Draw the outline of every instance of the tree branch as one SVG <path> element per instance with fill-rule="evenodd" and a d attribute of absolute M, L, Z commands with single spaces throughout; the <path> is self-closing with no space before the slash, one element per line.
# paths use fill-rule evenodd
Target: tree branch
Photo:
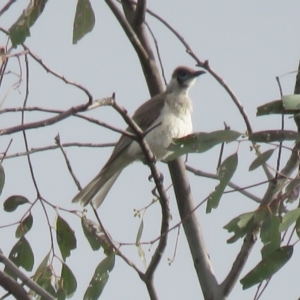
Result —
<path fill-rule="evenodd" d="M 135 17 L 133 23 L 134 23 L 136 27 L 138 27 L 142 26 L 145 20 L 146 12 L 147 0 L 138 0 L 137 3 L 135 14 Z"/>
<path fill-rule="evenodd" d="M 16 0 L 9 0 L 3 7 L 0 11 L 0 16 L 6 11 L 7 11 L 14 2 L 16 2 Z"/>
<path fill-rule="evenodd" d="M 153 279 L 154 273 L 161 259 L 167 244 L 167 239 L 168 235 L 170 214 L 168 202 L 168 197 L 163 185 L 161 175 L 157 168 L 155 164 L 155 158 L 148 145 L 145 139 L 145 134 L 137 125 L 128 114 L 126 110 L 114 101 L 112 103 L 112 107 L 121 114 L 124 120 L 137 136 L 136 142 L 138 142 L 144 154 L 147 163 L 151 171 L 151 174 L 154 180 L 157 190 L 159 194 L 159 201 L 161 206 L 162 212 L 162 216 L 161 227 L 160 231 L 161 237 L 146 271 L 142 277 L 139 273 L 141 278 L 145 283 L 147 287 L 150 297 L 153 300 L 158 299 L 153 283 Z"/>
<path fill-rule="evenodd" d="M 194 168 L 188 165 L 185 165 L 187 171 L 191 172 L 192 173 L 197 176 L 219 180 L 221 178 L 216 174 L 208 173 Z M 240 187 L 232 182 L 230 182 L 229 181 L 228 186 L 239 192 L 250 199 L 258 203 L 262 202 L 260 198 L 245 190 Z"/>
<path fill-rule="evenodd" d="M 19 283 L 9 276 L 0 270 L 0 285 L 13 296 L 17 299 L 20 300 L 31 300 L 26 291 Z"/>
<path fill-rule="evenodd" d="M 220 287 L 222 291 L 222 294 L 226 297 L 229 295 L 236 283 L 247 261 L 253 247 L 257 239 L 258 227 L 256 232 L 252 232 L 246 235 L 244 242 L 241 248 L 239 253 L 236 258 L 232 266 L 232 268 L 225 279 L 221 284 Z"/>
<path fill-rule="evenodd" d="M 221 299 L 217 282 L 212 270 L 202 235 L 200 227 L 197 222 L 195 215 L 193 213 L 184 224 L 185 231 L 194 260 L 196 271 L 206 299 Z M 169 168 L 178 204 L 178 208 L 180 212 L 181 218 L 183 218 L 193 210 L 193 202 L 183 160 L 181 159 L 177 159 L 168 163 Z M 153 96 L 163 91 L 159 72 L 155 60 L 146 59 L 139 54 L 139 49 L 136 49 L 135 43 L 131 40 L 130 40 L 137 53 L 141 63 L 151 96 Z M 142 34 L 138 34 L 139 40 L 142 45 L 143 49 L 152 50 L 147 37 L 144 31 L 142 32 L 138 31 Z M 126 33 L 127 27 L 123 27 L 124 22 L 122 22 L 118 19 Z M 121 17 L 122 21 L 124 19 L 122 15 Z M 147 52 L 150 59 L 149 51 Z M 111 1 L 106 0 L 107 3 Z"/>
<path fill-rule="evenodd" d="M 148 39 L 145 31 L 145 27 L 144 23 L 138 25 L 134 21 L 135 18 L 137 18 L 135 11 L 128 0 L 122 1 L 123 9 L 125 13 L 127 20 L 125 18 L 114 4 L 110 4 L 113 0 L 106 0 L 106 1 L 112 10 L 129 39 L 137 54 L 140 61 L 151 96 L 153 96 L 163 91 L 163 87 L 158 68 L 156 64 L 155 59 Z M 134 34 L 135 40 L 130 38 L 131 34 Z"/>
<path fill-rule="evenodd" d="M 183 220 L 183 226 L 189 245 L 197 275 L 203 291 L 204 299 L 222 299 L 219 286 L 216 278 L 214 274 L 207 250 L 205 244 L 200 226 L 194 213 L 192 213 L 194 206 L 190 187 L 182 158 L 181 158 L 169 163 L 169 168 L 175 192 L 178 207 L 181 219 Z"/>
<path fill-rule="evenodd" d="M 75 107 L 72 107 L 56 116 L 46 119 L 43 120 L 30 123 L 18 125 L 16 126 L 4 129 L 0 129 L 0 136 L 2 135 L 6 135 L 14 133 L 25 130 L 43 127 L 47 126 L 52 125 L 60 121 L 65 119 L 70 116 L 79 112 L 85 111 L 89 105 L 89 103 L 85 103 L 87 104 L 82 104 Z"/>
<path fill-rule="evenodd" d="M 12 262 L 7 258 L 5 257 L 1 251 L 0 252 L 0 262 L 2 262 L 5 266 L 8 269 L 14 274 L 26 285 L 31 289 L 34 291 L 44 299 L 42 300 L 54 300 L 54 299 L 51 295 L 38 285 L 31 279 L 21 272 L 19 268 Z"/>

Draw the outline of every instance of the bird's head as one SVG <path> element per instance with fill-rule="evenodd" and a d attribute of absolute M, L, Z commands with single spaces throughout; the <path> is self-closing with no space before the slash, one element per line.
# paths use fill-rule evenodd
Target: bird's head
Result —
<path fill-rule="evenodd" d="M 195 82 L 198 76 L 199 76 L 205 73 L 205 71 L 201 70 L 194 70 L 188 67 L 182 66 L 176 68 L 173 72 L 172 77 L 167 87 L 167 91 L 170 92 L 177 90 L 188 90 Z"/>

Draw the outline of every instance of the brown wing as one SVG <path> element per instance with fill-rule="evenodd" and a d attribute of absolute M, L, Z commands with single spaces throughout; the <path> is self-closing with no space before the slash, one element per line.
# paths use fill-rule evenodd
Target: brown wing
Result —
<path fill-rule="evenodd" d="M 155 96 L 141 105 L 135 112 L 132 118 L 142 130 L 145 130 L 151 126 L 157 117 L 160 113 L 164 105 L 165 93 L 159 94 Z M 122 152 L 129 146 L 132 141 L 132 139 L 124 135 L 122 135 L 116 145 L 113 151 L 111 156 L 106 164 L 103 169 L 115 159 Z M 129 126 L 125 131 L 132 132 L 132 130 Z"/>

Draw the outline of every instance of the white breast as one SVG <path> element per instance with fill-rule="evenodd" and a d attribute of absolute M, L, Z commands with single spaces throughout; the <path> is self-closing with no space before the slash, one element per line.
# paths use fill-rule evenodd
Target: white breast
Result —
<path fill-rule="evenodd" d="M 192 124 L 191 115 L 192 107 L 190 99 L 185 95 L 181 97 L 174 99 L 171 94 L 166 100 L 166 104 L 161 112 L 160 116 L 157 120 L 154 125 L 161 123 L 161 124 L 148 133 L 146 137 L 146 140 L 151 150 L 156 157 L 157 160 L 164 160 L 171 153 L 165 149 L 171 144 L 173 138 L 179 138 L 187 135 L 191 133 L 193 129 Z M 139 145 L 135 142 L 130 145 L 128 149 L 128 153 L 137 159 L 143 157 Z"/>

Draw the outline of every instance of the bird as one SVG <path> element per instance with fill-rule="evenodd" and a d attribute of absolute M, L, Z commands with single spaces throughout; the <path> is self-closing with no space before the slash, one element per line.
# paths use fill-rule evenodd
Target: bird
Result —
<path fill-rule="evenodd" d="M 179 66 L 173 71 L 171 79 L 167 85 L 165 91 L 156 95 L 141 105 L 135 112 L 132 117 L 135 122 L 144 132 L 149 130 L 145 137 L 148 145 L 155 157 L 156 161 L 167 161 L 168 156 L 173 152 L 167 149 L 172 142 L 173 138 L 180 138 L 192 133 L 193 128 L 191 116 L 192 110 L 192 102 L 187 94 L 191 86 L 192 87 L 199 76 L 206 72 L 202 70 L 197 70 L 184 66 Z M 72 200 L 73 203 L 79 202 L 83 207 L 91 203 L 96 210 L 102 203 L 123 169 L 132 163 L 137 160 L 143 160 L 144 155 L 138 143 L 126 135 L 121 135 L 110 157 L 104 166 L 94 179 L 83 188 Z M 132 129 L 128 127 L 125 131 L 132 132 Z"/>

